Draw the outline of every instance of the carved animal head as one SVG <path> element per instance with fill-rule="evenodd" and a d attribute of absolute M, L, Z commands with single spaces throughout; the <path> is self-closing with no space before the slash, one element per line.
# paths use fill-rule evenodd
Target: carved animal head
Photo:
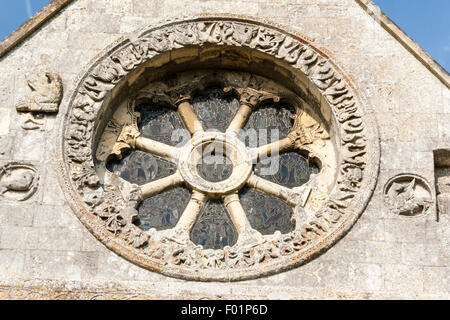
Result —
<path fill-rule="evenodd" d="M 53 97 L 55 100 L 54 102 L 58 102 L 60 101 L 55 101 L 61 98 L 62 94 L 62 80 L 60 76 L 56 73 L 46 72 L 44 77 L 39 78 L 34 80 L 28 80 L 27 82 L 31 89 L 42 96 Z"/>
<path fill-rule="evenodd" d="M 4 191 L 10 190 L 13 191 L 26 191 L 30 190 L 34 180 L 34 176 L 32 172 L 28 171 L 20 170 L 14 170 L 7 172 L 4 176 L 2 180 L 2 186 L 4 189 Z"/>
<path fill-rule="evenodd" d="M 411 182 L 405 185 L 403 184 L 394 183 L 392 186 L 392 187 L 396 192 L 397 194 L 401 194 L 403 193 L 409 195 L 413 193 L 414 191 L 415 186 L 416 182 L 416 179 L 413 179 Z"/>

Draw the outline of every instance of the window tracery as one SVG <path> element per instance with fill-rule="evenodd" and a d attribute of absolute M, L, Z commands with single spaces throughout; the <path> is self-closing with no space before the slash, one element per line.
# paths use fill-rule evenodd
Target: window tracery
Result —
<path fill-rule="evenodd" d="M 64 136 L 59 153 L 64 160 L 61 170 L 69 200 L 80 219 L 105 245 L 137 264 L 168 275 L 197 280 L 237 280 L 272 274 L 303 263 L 328 248 L 348 230 L 362 212 L 374 188 L 379 159 L 376 130 L 351 82 L 325 53 L 315 47 L 308 38 L 294 35 L 260 23 L 230 19 L 202 19 L 177 22 L 147 30 L 113 48 L 86 71 L 72 94 L 64 121 Z M 233 167 L 230 175 L 210 181 L 201 177 L 196 166 L 203 157 L 203 150 L 229 158 Z M 177 191 L 173 199 L 180 199 L 175 212 L 142 215 L 142 207 L 162 208 L 161 199 L 170 199 L 168 193 Z M 280 129 L 279 134 L 265 140 L 241 135 L 246 125 L 261 129 Z M 263 162 L 269 155 L 278 160 L 273 162 L 283 167 L 279 174 L 268 175 Z M 126 163 L 140 152 L 146 155 L 135 159 L 145 170 L 128 170 Z M 278 81 L 268 80 L 265 65 L 277 69 L 271 73 Z M 145 115 L 146 103 L 160 115 Z M 152 80 L 133 91 L 140 79 Z M 259 62 L 263 76 L 253 72 Z M 217 107 L 228 105 L 228 111 L 220 113 Z M 209 50 L 210 55 L 198 56 L 200 50 Z M 188 133 L 177 132 L 181 122 Z M 264 209 L 251 212 L 259 202 Z M 122 98 L 125 91 L 134 92 L 126 99 Z M 205 64 L 210 68 L 205 74 L 200 71 Z M 169 125 L 157 126 L 161 118 Z M 238 63 L 248 58 L 252 64 Z M 113 174 L 116 169 L 129 174 Z M 208 97 L 207 89 L 217 90 Z M 166 170 L 161 176 L 156 167 Z M 160 163 L 171 163 L 175 165 L 165 167 Z M 216 207 L 209 213 L 207 206 Z M 271 121 L 264 120 L 264 112 Z M 208 238 L 205 233 L 215 234 Z"/>

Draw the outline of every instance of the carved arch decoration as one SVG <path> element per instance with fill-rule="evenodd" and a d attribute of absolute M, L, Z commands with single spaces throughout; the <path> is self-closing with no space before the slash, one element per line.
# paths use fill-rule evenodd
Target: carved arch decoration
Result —
<path fill-rule="evenodd" d="M 190 20 L 176 21 L 145 29 L 132 37 L 120 39 L 103 52 L 81 73 L 62 106 L 64 114 L 60 129 L 62 133 L 58 148 L 58 167 L 64 194 L 78 218 L 104 245 L 137 265 L 169 276 L 191 280 L 210 281 L 232 281 L 250 279 L 273 274 L 296 267 L 312 259 L 329 248 L 348 232 L 365 208 L 373 192 L 378 175 L 379 161 L 379 142 L 377 130 L 363 97 L 349 78 L 325 51 L 316 47 L 311 39 L 264 23 L 231 17 L 203 17 Z M 132 223 L 136 218 L 136 209 L 143 196 L 139 186 L 122 182 L 113 175 L 98 175 L 95 152 L 102 133 L 107 126 L 116 99 L 129 90 L 146 69 L 154 72 L 166 66 L 173 69 L 183 65 L 201 64 L 209 57 L 219 66 L 253 72 L 258 66 L 258 61 L 271 66 L 274 77 L 292 87 L 302 99 L 322 114 L 323 122 L 333 127 L 336 152 L 336 166 L 329 192 L 306 220 L 298 218 L 308 200 L 308 195 L 285 189 L 282 196 L 293 203 L 295 228 L 292 232 L 285 234 L 277 232 L 261 241 L 240 244 L 218 250 L 205 250 L 191 243 L 172 241 L 170 237 L 145 232 Z M 116 155 L 120 155 L 122 149 L 135 147 L 138 136 L 133 128 L 137 115 L 129 108 L 130 126 L 117 128 Z M 309 135 L 302 131 L 300 120 L 294 135 L 290 135 L 292 144 L 307 145 L 312 133 L 326 138 L 323 132 L 312 126 Z M 159 100 L 172 97 L 153 93 L 152 99 Z M 192 197 L 193 203 L 201 201 L 201 196 Z M 230 196 L 229 203 L 237 200 Z M 242 91 L 235 94 L 243 98 Z"/>

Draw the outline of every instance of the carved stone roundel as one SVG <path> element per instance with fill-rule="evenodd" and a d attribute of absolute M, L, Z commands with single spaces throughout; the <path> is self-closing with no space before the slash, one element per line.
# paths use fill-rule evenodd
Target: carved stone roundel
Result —
<path fill-rule="evenodd" d="M 0 169 L 0 196 L 10 200 L 19 201 L 24 201 L 30 198 L 36 191 L 38 187 L 40 177 L 38 171 L 31 165 L 20 163 L 10 163 Z"/>
<path fill-rule="evenodd" d="M 431 188 L 424 178 L 414 174 L 401 174 L 389 179 L 385 186 L 383 193 L 385 202 L 391 213 L 399 216 L 414 217 L 420 217 L 429 213 L 433 203 L 432 193 Z"/>
<path fill-rule="evenodd" d="M 306 37 L 287 32 L 260 22 L 233 18 L 205 18 L 177 21 L 144 30 L 129 39 L 120 40 L 103 52 L 95 62 L 82 72 L 63 107 L 65 112 L 61 127 L 63 134 L 58 148 L 60 173 L 64 193 L 77 216 L 92 233 L 109 248 L 138 265 L 166 275 L 190 280 L 213 281 L 229 281 L 249 279 L 272 274 L 301 265 L 330 247 L 349 230 L 363 211 L 373 191 L 378 173 L 379 157 L 378 134 L 361 96 L 349 79 L 329 56 L 320 50 Z M 245 200 L 238 195 L 242 188 L 252 188 L 281 200 L 293 211 L 291 232 L 262 234 L 250 224 L 243 206 Z M 276 149 L 292 152 L 294 159 L 306 155 L 318 164 L 319 172 L 302 185 L 290 188 L 268 180 L 257 174 L 253 162 Z M 293 109 L 292 122 L 286 136 L 267 144 L 254 147 L 244 144 L 238 137 L 252 113 L 268 101 L 273 104 L 286 103 Z M 190 191 L 190 199 L 174 227 L 158 231 L 154 228 L 148 230 L 138 227 L 138 207 L 145 199 L 158 194 L 171 187 L 181 185 Z M 237 241 L 222 248 L 208 249 L 190 239 L 189 234 L 205 202 L 210 200 L 223 203 L 237 233 Z M 188 143 L 182 146 L 174 146 L 145 137 L 139 127 L 141 116 L 136 108 L 143 102 L 170 108 L 179 114 L 179 119 L 188 131 Z M 173 165 L 173 174 L 142 185 L 132 183 L 107 170 L 105 164 L 111 159 L 121 160 L 131 151 L 158 156 Z M 206 130 L 193 107 L 195 96 L 212 85 L 219 86 L 219 91 L 237 98 L 237 111 L 223 132 Z M 230 160 L 230 172 L 217 181 L 208 181 L 199 174 L 197 165 L 202 158 L 202 149 L 223 148 L 221 156 Z"/>

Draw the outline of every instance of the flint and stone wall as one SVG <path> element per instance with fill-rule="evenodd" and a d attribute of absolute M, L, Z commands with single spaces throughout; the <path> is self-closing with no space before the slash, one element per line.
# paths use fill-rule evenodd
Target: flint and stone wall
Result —
<path fill-rule="evenodd" d="M 70 4 L 22 43 L 0 59 L 0 167 L 12 163 L 24 163 L 34 166 L 40 174 L 39 187 L 32 197 L 23 201 L 0 197 L 0 298 L 257 298 L 450 298 L 450 212 L 448 204 L 442 203 L 439 212 L 433 207 L 428 215 L 421 217 L 400 217 L 390 212 L 383 199 L 383 189 L 387 181 L 397 174 L 408 173 L 424 176 L 432 188 L 433 198 L 436 194 L 435 149 L 450 149 L 450 92 L 447 86 L 434 75 L 353 0 L 241 0 L 201 1 L 157 0 L 151 1 L 129 0 L 77 0 Z M 163 22 L 170 18 L 194 17 L 202 13 L 243 15 L 285 25 L 315 40 L 316 45 L 330 52 L 357 85 L 357 89 L 369 102 L 367 109 L 373 113 L 380 134 L 381 160 L 377 186 L 368 207 L 347 235 L 323 255 L 299 268 L 261 279 L 232 283 L 203 283 L 178 280 L 142 269 L 111 252 L 92 236 L 75 216 L 63 195 L 55 173 L 54 153 L 61 113 L 47 116 L 43 128 L 38 130 L 25 130 L 20 126 L 24 121 L 13 106 L 28 93 L 25 78 L 28 73 L 58 72 L 66 89 L 72 86 L 80 70 L 110 43 L 142 27 Z M 59 109 L 65 109 L 69 97 L 65 95 Z M 447 170 L 438 169 L 439 177 Z"/>

